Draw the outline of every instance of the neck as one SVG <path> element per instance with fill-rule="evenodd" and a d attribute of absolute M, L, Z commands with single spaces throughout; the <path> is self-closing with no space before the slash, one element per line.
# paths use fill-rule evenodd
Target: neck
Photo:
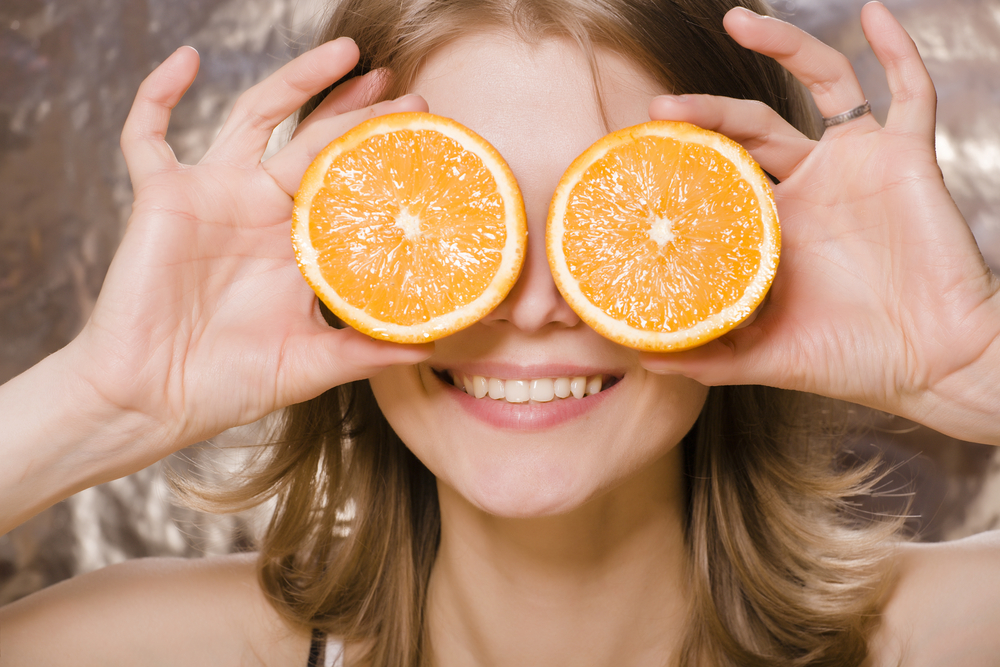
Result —
<path fill-rule="evenodd" d="M 667 664 L 681 640 L 686 609 L 683 583 L 686 559 L 683 540 L 680 453 L 678 449 L 616 488 L 568 513 L 557 516 L 522 519 L 499 518 L 479 510 L 446 485 L 439 483 L 442 529 L 441 543 L 430 582 L 427 617 L 434 662 L 439 667 L 470 665 L 489 667 L 620 665 L 624 667 Z"/>

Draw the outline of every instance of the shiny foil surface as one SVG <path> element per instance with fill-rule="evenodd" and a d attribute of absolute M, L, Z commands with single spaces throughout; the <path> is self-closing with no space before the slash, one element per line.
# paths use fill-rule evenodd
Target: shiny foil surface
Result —
<path fill-rule="evenodd" d="M 168 139 L 181 161 L 196 162 L 216 133 L 238 94 L 304 49 L 326 4 L 317 0 L 0 0 L 0 382 L 14 376 L 73 339 L 91 310 L 131 207 L 131 189 L 117 138 L 140 80 L 182 43 L 195 46 L 203 56 L 200 76 L 174 113 Z M 198 556 L 250 549 L 262 514 L 214 517 L 178 507 L 171 499 L 161 464 L 65 500 L 0 539 L 0 604 L 70 576 L 132 557 L 156 555 Z M 991 266 L 1000 269 L 1000 0 L 884 0 L 912 34 L 929 67 L 939 93 L 937 149 L 945 179 Z M 863 459 L 878 449 L 901 466 L 873 507 L 899 505 L 898 493 L 913 492 L 913 527 L 924 540 L 950 539 L 1000 526 L 1000 459 L 992 447 L 962 443 L 901 420 L 859 409 L 856 420 L 868 430 L 851 445 Z M 882 71 L 866 44 L 857 19 L 863 0 L 778 0 L 777 12 L 842 50 L 854 64 L 877 118 L 884 121 L 890 99 Z M 230 432 L 173 456 L 168 463 L 178 470 L 225 477 L 240 463 L 239 443 L 254 441 L 258 431 L 252 426 Z"/>

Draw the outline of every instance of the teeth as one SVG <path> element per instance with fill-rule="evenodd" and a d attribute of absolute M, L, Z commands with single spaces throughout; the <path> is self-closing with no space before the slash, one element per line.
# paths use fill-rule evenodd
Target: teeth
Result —
<path fill-rule="evenodd" d="M 571 394 L 571 380 L 568 378 L 557 378 L 554 382 L 554 393 L 557 398 L 568 398 Z"/>
<path fill-rule="evenodd" d="M 448 374 L 453 384 L 475 398 L 483 398 L 487 396 L 495 400 L 505 400 L 510 403 L 549 402 L 555 399 L 565 399 L 571 396 L 580 399 L 600 392 L 603 387 L 603 379 L 602 375 L 570 377 L 528 379 L 507 379 L 491 378 L 475 375 L 456 374 L 449 371 Z"/>
<path fill-rule="evenodd" d="M 504 381 L 494 378 L 490 378 L 488 382 L 488 394 L 491 399 L 498 399 L 505 398 L 505 385 Z"/>
<path fill-rule="evenodd" d="M 555 396 L 554 389 L 554 380 L 546 378 L 544 379 L 535 379 L 530 382 L 530 399 L 539 402 L 547 402 L 552 400 Z"/>
<path fill-rule="evenodd" d="M 523 403 L 530 400 L 530 381 L 526 380 L 506 380 L 504 396 L 508 403 Z"/>

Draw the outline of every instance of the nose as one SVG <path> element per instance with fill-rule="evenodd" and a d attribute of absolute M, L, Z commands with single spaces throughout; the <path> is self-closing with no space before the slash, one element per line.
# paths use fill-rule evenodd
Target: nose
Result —
<path fill-rule="evenodd" d="M 548 262 L 545 250 L 544 227 L 537 232 L 533 229 L 529 236 L 526 258 L 519 278 L 503 302 L 489 314 L 482 319 L 480 323 L 490 326 L 510 325 L 525 333 L 536 333 L 547 327 L 568 328 L 576 326 L 581 320 L 568 305 L 555 285 Z"/>

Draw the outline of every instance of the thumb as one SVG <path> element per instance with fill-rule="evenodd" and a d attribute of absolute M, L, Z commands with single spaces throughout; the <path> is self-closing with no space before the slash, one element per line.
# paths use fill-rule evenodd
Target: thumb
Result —
<path fill-rule="evenodd" d="M 644 352 L 640 354 L 640 364 L 648 371 L 658 374 L 677 374 L 687 377 L 707 386 L 751 384 L 769 384 L 760 369 L 766 368 L 760 344 L 762 333 L 758 327 L 752 325 L 745 328 L 732 331 L 719 338 L 692 349 L 667 353 L 656 353 Z"/>
<path fill-rule="evenodd" d="M 287 404 L 308 400 L 335 386 L 370 377 L 388 367 L 396 365 L 412 365 L 425 361 L 434 351 L 434 343 L 418 344 L 401 344 L 376 340 L 351 328 L 339 329 L 326 328 L 321 332 L 315 333 L 287 342 L 281 376 L 287 384 L 284 392 Z"/>

